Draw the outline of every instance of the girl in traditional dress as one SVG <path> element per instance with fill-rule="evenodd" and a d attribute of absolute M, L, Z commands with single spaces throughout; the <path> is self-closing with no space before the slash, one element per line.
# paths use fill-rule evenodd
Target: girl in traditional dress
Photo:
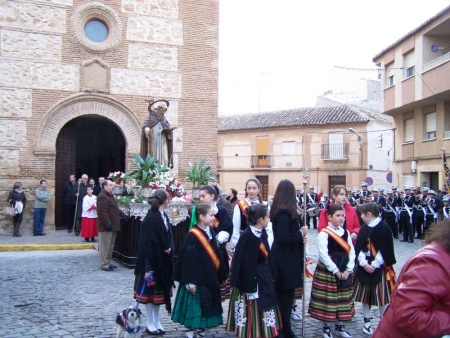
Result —
<path fill-rule="evenodd" d="M 357 238 L 355 249 L 358 265 L 354 290 L 355 298 L 355 302 L 361 302 L 363 311 L 364 318 L 363 333 L 367 335 L 373 335 L 370 323 L 371 318 L 370 311 L 370 306 L 378 306 L 381 318 L 383 316 L 387 306 L 390 302 L 392 292 L 395 285 L 395 273 L 391 265 L 396 264 L 392 231 L 387 223 L 381 220 L 378 207 L 375 203 L 368 203 L 359 206 L 358 208 L 365 223 L 361 228 Z"/>
<path fill-rule="evenodd" d="M 307 227 L 300 228 L 300 222 L 298 212 L 296 198 L 296 192 L 294 184 L 288 180 L 281 180 L 277 187 L 270 212 L 270 218 L 273 224 L 273 230 L 274 240 L 271 249 L 271 255 L 275 268 L 275 288 L 278 304 L 281 314 L 283 327 L 280 333 L 282 337 L 290 338 L 295 336 L 291 328 L 290 318 L 294 300 L 295 289 L 301 288 L 303 284 L 304 254 L 304 244 L 306 243 Z"/>
<path fill-rule="evenodd" d="M 218 193 L 214 187 L 208 185 L 201 188 L 200 193 L 200 199 L 201 203 L 210 204 L 213 209 L 215 214 L 214 217 L 213 228 L 216 235 L 216 239 L 219 246 L 223 261 L 225 262 L 224 266 L 227 276 L 229 275 L 228 252 L 227 254 L 226 246 L 231 236 L 233 229 L 232 221 L 227 211 L 224 207 L 217 205 Z M 229 281 L 227 277 L 227 281 L 221 285 L 221 295 L 223 301 L 230 296 L 230 290 Z"/>
<path fill-rule="evenodd" d="M 346 188 L 342 185 L 336 185 L 332 190 L 333 202 L 330 202 L 329 205 L 337 204 L 342 206 L 345 211 L 345 217 L 344 221 L 343 228 L 349 232 L 354 243 L 355 243 L 358 233 L 360 229 L 360 222 L 357 214 L 355 210 L 348 201 Z M 326 209 L 322 209 L 319 216 L 319 220 L 318 231 L 320 232 L 322 229 L 327 227 L 329 223 L 328 215 Z"/>
<path fill-rule="evenodd" d="M 210 204 L 202 204 L 193 207 L 190 211 L 191 219 L 191 227 L 179 252 L 174 272 L 174 278 L 179 284 L 172 316 L 172 320 L 183 325 L 188 329 L 185 333 L 186 338 L 192 338 L 196 328 L 198 337 L 204 337 L 205 329 L 219 326 L 223 324 L 220 285 L 227 277 L 223 260 L 218 246 L 213 228 L 214 216 L 214 211 Z"/>
<path fill-rule="evenodd" d="M 278 308 L 273 279 L 268 263 L 269 247 L 265 230 L 270 221 L 268 207 L 263 204 L 247 207 L 246 211 L 250 225 L 241 235 L 234 254 L 232 264 L 232 275 L 231 279 L 232 291 L 229 308 L 226 330 L 235 332 L 237 338 L 254 338 L 277 337 L 281 324 L 281 320 Z"/>
<path fill-rule="evenodd" d="M 331 322 L 336 322 L 335 327 L 336 335 L 340 337 L 353 337 L 345 329 L 342 321 L 350 321 L 355 313 L 353 297 L 352 274 L 355 264 L 355 253 L 350 233 L 342 227 L 345 218 L 344 207 L 339 204 L 332 204 L 326 210 L 327 216 L 329 221 L 328 226 L 321 231 L 318 235 L 319 259 L 314 276 L 309 307 L 309 312 L 312 317 L 323 321 L 323 338 L 332 338 L 331 328 L 327 325 Z"/>
<path fill-rule="evenodd" d="M 160 335 L 166 333 L 160 322 L 160 305 L 165 304 L 166 309 L 170 314 L 171 310 L 171 299 L 173 282 L 172 275 L 173 268 L 174 246 L 171 225 L 168 217 L 164 210 L 167 206 L 169 201 L 167 192 L 163 189 L 157 189 L 149 200 L 151 207 L 140 226 L 140 231 L 137 260 L 135 271 L 134 298 L 145 305 L 147 321 L 146 332 L 152 335 Z M 143 294 L 140 296 L 143 284 L 147 278 Z"/>
<path fill-rule="evenodd" d="M 98 237 L 97 220 L 97 196 L 93 195 L 93 187 L 88 185 L 87 190 L 87 195 L 83 198 L 82 209 L 83 207 L 82 214 L 82 220 L 81 237 L 85 238 L 85 241 L 88 242 L 90 241 L 95 242 L 95 237 Z"/>
<path fill-rule="evenodd" d="M 245 211 L 250 205 L 253 205 L 263 203 L 263 201 L 260 195 L 260 183 L 258 179 L 254 178 L 247 179 L 245 186 L 245 199 L 240 201 L 236 203 L 233 214 L 233 231 L 232 235 L 231 244 L 232 249 L 234 249 L 238 241 L 241 232 L 245 230 L 248 226 L 248 222 L 247 215 Z M 270 246 L 273 243 L 269 242 Z"/>

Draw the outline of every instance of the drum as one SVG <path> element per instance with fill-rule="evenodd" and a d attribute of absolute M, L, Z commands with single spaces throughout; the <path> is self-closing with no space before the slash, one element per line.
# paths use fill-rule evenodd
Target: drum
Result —
<path fill-rule="evenodd" d="M 311 217 L 315 217 L 316 215 L 316 207 L 310 207 L 312 208 L 308 208 L 307 211 L 308 215 Z"/>

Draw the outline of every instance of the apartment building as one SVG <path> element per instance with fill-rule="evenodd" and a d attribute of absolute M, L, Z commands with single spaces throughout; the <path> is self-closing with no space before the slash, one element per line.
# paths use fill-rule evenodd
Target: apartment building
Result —
<path fill-rule="evenodd" d="M 450 6 L 449 6 L 397 41 L 383 50 L 373 58 L 374 63 L 381 68 L 380 76 L 382 85 L 382 112 L 386 115 L 392 116 L 394 120 L 395 134 L 393 161 L 393 173 L 399 177 L 400 185 L 407 186 L 415 185 L 431 187 L 436 190 L 442 186 L 444 179 L 442 172 L 442 157 L 441 146 L 450 152 L 450 27 Z"/>
<path fill-rule="evenodd" d="M 389 157 L 392 149 L 391 143 L 393 136 L 391 118 L 373 110 L 352 105 L 339 105 L 323 107 L 303 108 L 264 113 L 227 116 L 219 116 L 218 155 L 218 171 L 220 182 L 225 192 L 232 188 L 237 189 L 240 195 L 244 195 L 244 184 L 249 177 L 257 177 L 262 185 L 262 194 L 264 199 L 269 199 L 274 193 L 278 182 L 283 179 L 289 179 L 297 186 L 303 188 L 302 168 L 308 168 L 308 187 L 313 184 L 317 192 L 321 190 L 327 194 L 334 185 L 342 184 L 351 188 L 358 188 L 362 180 L 378 187 L 388 187 L 393 183 Z"/>

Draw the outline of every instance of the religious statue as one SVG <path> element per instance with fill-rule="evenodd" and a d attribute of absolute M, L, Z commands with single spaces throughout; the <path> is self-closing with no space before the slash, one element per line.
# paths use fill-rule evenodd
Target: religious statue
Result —
<path fill-rule="evenodd" d="M 145 121 L 143 126 L 141 140 L 141 157 L 145 159 L 148 153 L 160 164 L 172 168 L 173 166 L 173 130 L 177 128 L 171 128 L 169 123 L 165 115 L 170 104 L 168 100 L 156 100 L 158 101 L 151 100 L 148 107 L 149 115 Z M 156 109 L 154 106 L 157 104 Z"/>

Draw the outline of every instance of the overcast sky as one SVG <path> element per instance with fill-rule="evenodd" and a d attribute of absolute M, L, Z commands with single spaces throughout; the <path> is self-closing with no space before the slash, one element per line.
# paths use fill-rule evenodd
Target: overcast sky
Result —
<path fill-rule="evenodd" d="M 437 0 L 384 0 L 372 1 L 350 0 L 222 0 L 220 4 L 219 105 L 219 114 L 233 114 L 253 112 L 264 112 L 290 108 L 314 106 L 317 96 L 328 90 L 349 91 L 353 90 L 349 84 L 354 77 L 376 79 L 376 71 L 355 72 L 348 70 L 336 69 L 334 65 L 355 68 L 375 68 L 372 58 L 381 51 L 449 5 L 449 1 Z"/>

